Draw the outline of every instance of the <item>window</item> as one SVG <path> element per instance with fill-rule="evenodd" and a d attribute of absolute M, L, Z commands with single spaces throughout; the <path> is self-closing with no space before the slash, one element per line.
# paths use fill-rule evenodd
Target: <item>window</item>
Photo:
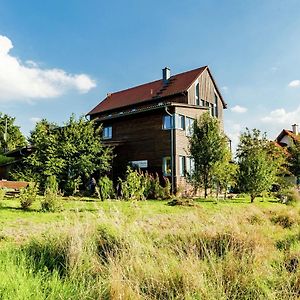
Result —
<path fill-rule="evenodd" d="M 165 176 L 170 176 L 171 174 L 171 157 L 167 156 L 169 157 L 163 157 L 163 164 L 162 169 L 164 177 Z"/>
<path fill-rule="evenodd" d="M 210 109 L 210 112 L 211 116 L 214 116 L 214 104 L 210 103 L 209 105 Z"/>
<path fill-rule="evenodd" d="M 197 83 L 195 87 L 195 103 L 196 105 L 200 105 L 200 102 L 199 91 L 200 93 L 199 88 L 199 83 Z"/>
<path fill-rule="evenodd" d="M 193 129 L 194 119 L 187 117 L 186 118 L 186 136 L 191 136 L 193 132 Z"/>
<path fill-rule="evenodd" d="M 192 157 L 186 157 L 186 173 L 191 174 L 193 173 L 195 169 L 194 160 Z"/>
<path fill-rule="evenodd" d="M 172 129 L 173 126 L 172 125 L 173 122 L 172 121 L 173 118 L 169 115 L 165 115 L 164 117 L 163 115 L 163 129 L 168 130 L 168 129 Z"/>
<path fill-rule="evenodd" d="M 184 130 L 185 128 L 185 117 L 182 115 L 180 115 L 176 114 L 175 117 L 175 128 L 178 129 Z"/>
<path fill-rule="evenodd" d="M 102 138 L 105 139 L 112 139 L 112 126 L 108 126 L 103 128 Z"/>
<path fill-rule="evenodd" d="M 200 104 L 203 108 L 205 105 L 205 100 L 201 99 Z"/>
<path fill-rule="evenodd" d="M 215 94 L 215 103 L 214 107 L 215 111 L 215 117 L 219 118 L 218 117 L 218 97 L 216 93 Z"/>
<path fill-rule="evenodd" d="M 183 176 L 181 177 L 185 176 L 186 172 L 186 161 L 184 156 L 179 156 L 179 170 L 180 176 Z"/>

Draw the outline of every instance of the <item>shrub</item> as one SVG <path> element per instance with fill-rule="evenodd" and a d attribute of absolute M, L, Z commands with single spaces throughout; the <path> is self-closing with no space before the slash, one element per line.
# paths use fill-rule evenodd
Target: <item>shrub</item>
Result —
<path fill-rule="evenodd" d="M 30 183 L 28 187 L 20 190 L 20 202 L 22 209 L 28 209 L 36 199 L 37 198 L 38 188 L 38 184 L 34 183 Z"/>
<path fill-rule="evenodd" d="M 276 196 L 282 203 L 287 204 L 295 204 L 296 202 L 300 202 L 300 195 L 297 189 L 295 188 L 290 188 L 288 189 L 284 189 L 276 194 Z"/>
<path fill-rule="evenodd" d="M 111 180 L 106 176 L 99 178 L 98 184 L 96 187 L 96 193 L 99 199 L 103 201 L 114 197 L 114 189 L 112 180 Z"/>
<path fill-rule="evenodd" d="M 2 202 L 4 199 L 6 192 L 6 190 L 1 188 L 0 189 L 0 207 L 2 203 Z"/>
<path fill-rule="evenodd" d="M 56 211 L 59 207 L 59 197 L 58 184 L 56 178 L 56 176 L 52 175 L 48 177 L 46 181 L 45 188 L 44 196 L 41 201 L 41 210 L 45 212 L 48 211 L 52 211 L 52 212 Z"/>

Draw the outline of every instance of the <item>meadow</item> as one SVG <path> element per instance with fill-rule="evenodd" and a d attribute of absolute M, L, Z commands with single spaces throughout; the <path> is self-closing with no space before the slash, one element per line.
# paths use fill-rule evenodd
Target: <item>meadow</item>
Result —
<path fill-rule="evenodd" d="M 64 198 L 61 202 L 61 211 L 44 213 L 40 211 L 38 201 L 27 211 L 21 210 L 18 198 L 5 198 L 0 204 L 0 299 L 255 299 L 300 299 L 300 207 L 283 205 L 272 199 L 258 199 L 252 205 L 247 198 L 228 200 L 195 200 L 193 206 L 168 206 L 166 201 L 156 201 L 152 200 L 135 202 L 117 201 L 100 201 L 90 198 Z"/>

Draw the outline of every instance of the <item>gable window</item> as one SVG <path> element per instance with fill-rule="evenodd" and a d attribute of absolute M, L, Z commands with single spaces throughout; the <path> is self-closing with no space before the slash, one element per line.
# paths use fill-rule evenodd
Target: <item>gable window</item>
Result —
<path fill-rule="evenodd" d="M 200 104 L 202 107 L 205 106 L 205 100 L 201 99 Z"/>
<path fill-rule="evenodd" d="M 192 118 L 186 117 L 186 136 L 191 136 L 193 133 L 193 129 L 194 119 Z"/>
<path fill-rule="evenodd" d="M 210 115 L 213 116 L 214 116 L 214 112 L 215 112 L 214 108 L 214 104 L 210 103 L 209 102 L 210 111 Z"/>
<path fill-rule="evenodd" d="M 167 130 L 172 129 L 173 125 L 173 120 L 171 119 L 173 119 L 170 115 L 167 115 L 163 116 L 163 129 Z"/>
<path fill-rule="evenodd" d="M 218 97 L 216 93 L 215 94 L 215 102 L 214 106 L 215 112 L 215 117 L 219 118 L 218 117 Z"/>
<path fill-rule="evenodd" d="M 195 87 L 195 103 L 196 105 L 200 105 L 200 98 L 199 96 L 200 92 L 199 87 L 200 89 L 199 84 L 198 82 Z"/>
<path fill-rule="evenodd" d="M 179 173 L 181 177 L 182 175 L 182 177 L 186 175 L 186 161 L 184 156 L 179 156 Z"/>
<path fill-rule="evenodd" d="M 162 167 L 163 175 L 166 176 L 171 176 L 171 157 L 169 156 L 167 157 L 163 157 L 163 162 Z"/>
<path fill-rule="evenodd" d="M 107 126 L 103 128 L 102 137 L 102 138 L 106 140 L 108 139 L 112 139 L 112 126 Z"/>

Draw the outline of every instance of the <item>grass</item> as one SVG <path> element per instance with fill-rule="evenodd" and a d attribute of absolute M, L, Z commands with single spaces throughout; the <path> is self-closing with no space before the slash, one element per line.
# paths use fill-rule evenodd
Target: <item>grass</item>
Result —
<path fill-rule="evenodd" d="M 38 201 L 27 211 L 19 210 L 18 199 L 6 199 L 2 201 L 0 211 L 0 299 L 178 299 L 300 299 L 300 207 L 292 207 L 277 203 L 271 199 L 258 199 L 255 204 L 250 204 L 248 199 L 243 198 L 223 201 L 197 199 L 194 207 L 182 206 L 169 207 L 165 201 L 126 202 L 116 201 L 100 202 L 90 198 L 71 198 L 63 200 L 63 211 L 51 213 L 40 213 Z"/>

